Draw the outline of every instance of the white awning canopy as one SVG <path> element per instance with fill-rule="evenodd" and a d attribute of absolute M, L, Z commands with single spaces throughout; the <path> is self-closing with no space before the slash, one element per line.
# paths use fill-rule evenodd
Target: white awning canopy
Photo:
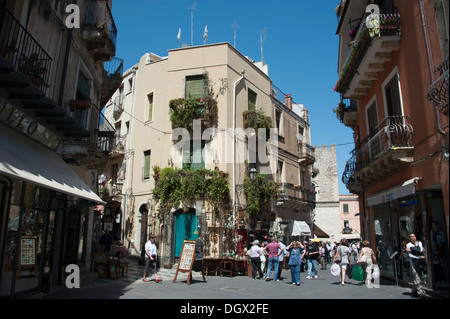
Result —
<path fill-rule="evenodd" d="M 399 185 L 384 191 L 368 196 L 367 201 L 367 206 L 373 206 L 388 202 L 396 199 L 411 195 L 415 193 L 415 186 L 417 182 L 422 177 L 415 177 Z"/>
<path fill-rule="evenodd" d="M 309 226 L 306 222 L 297 220 L 294 220 L 293 223 L 293 227 L 292 231 L 291 236 L 311 236 L 311 230 Z"/>
<path fill-rule="evenodd" d="M 62 159 L 58 154 L 21 135 L 0 124 L 0 174 L 4 174 L 14 178 L 20 179 L 43 187 L 82 198 L 98 204 L 98 203 L 105 204 L 86 184 Z"/>

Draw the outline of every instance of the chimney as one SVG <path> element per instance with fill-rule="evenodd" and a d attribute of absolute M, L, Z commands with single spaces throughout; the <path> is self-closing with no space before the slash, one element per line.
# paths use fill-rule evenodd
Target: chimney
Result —
<path fill-rule="evenodd" d="M 291 94 L 287 94 L 285 95 L 285 99 L 284 103 L 288 108 L 292 110 L 292 98 Z"/>

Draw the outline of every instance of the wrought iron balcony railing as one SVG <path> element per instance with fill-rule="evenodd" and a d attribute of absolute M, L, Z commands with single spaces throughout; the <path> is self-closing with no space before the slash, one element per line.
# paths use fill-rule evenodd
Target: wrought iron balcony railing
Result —
<path fill-rule="evenodd" d="M 99 150 L 105 153 L 109 153 L 115 146 L 115 129 L 96 105 L 92 103 L 90 109 L 79 109 L 71 112 L 71 117 L 86 130 L 90 132 L 90 136 L 87 138 L 69 138 L 65 140 L 76 140 L 85 141 L 94 146 Z"/>
<path fill-rule="evenodd" d="M 443 113 L 448 116 L 449 114 L 449 58 L 448 56 L 434 72 L 434 74 L 439 73 L 439 77 L 429 88 L 427 97 L 428 101 L 436 107 Z"/>
<path fill-rule="evenodd" d="M 296 186 L 290 183 L 277 183 L 277 201 L 285 201 L 289 200 L 300 201 L 310 204 L 315 204 L 316 200 L 316 195 L 315 190 L 300 186 Z"/>
<path fill-rule="evenodd" d="M 375 133 L 364 140 L 351 152 L 351 157 L 347 162 L 342 178 L 343 183 L 349 188 L 350 184 L 357 182 L 355 175 L 370 164 L 390 151 L 397 152 L 402 152 L 413 148 L 412 140 L 413 134 L 413 128 L 409 121 L 409 116 L 390 116 L 378 125 Z M 393 165 L 385 169 L 385 174 L 388 174 Z"/>
<path fill-rule="evenodd" d="M 86 27 L 94 27 L 100 30 L 103 30 L 104 34 L 107 34 L 111 43 L 114 48 L 116 47 L 117 35 L 117 29 L 109 6 L 108 1 L 104 0 L 99 1 L 95 0 L 89 0 L 86 4 L 86 8 L 84 20 L 83 25 Z"/>
<path fill-rule="evenodd" d="M 3 15 L 0 14 L 1 19 L 0 24 L 0 55 L 12 64 L 16 71 L 21 72 L 27 76 L 31 84 L 37 87 L 45 93 L 49 85 L 50 72 L 52 59 L 42 47 L 8 10 L 4 9 Z"/>

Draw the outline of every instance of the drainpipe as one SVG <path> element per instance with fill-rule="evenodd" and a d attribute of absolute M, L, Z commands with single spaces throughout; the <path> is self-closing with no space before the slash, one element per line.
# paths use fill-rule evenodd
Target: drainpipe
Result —
<path fill-rule="evenodd" d="M 234 81 L 233 100 L 233 179 L 232 183 L 233 201 L 233 222 L 236 214 L 236 88 L 239 82 L 243 80 L 245 71 L 243 68 L 241 71 L 241 76 L 235 83 Z"/>
<path fill-rule="evenodd" d="M 428 67 L 429 71 L 430 81 L 431 85 L 434 81 L 433 70 L 433 65 L 431 49 L 430 44 L 429 34 L 427 28 L 427 24 L 424 9 L 423 0 L 418 0 L 419 4 L 420 12 L 421 17 L 425 43 L 427 56 Z M 437 130 L 442 136 L 446 135 L 441 126 L 439 112 L 436 107 L 434 107 L 437 124 Z"/>

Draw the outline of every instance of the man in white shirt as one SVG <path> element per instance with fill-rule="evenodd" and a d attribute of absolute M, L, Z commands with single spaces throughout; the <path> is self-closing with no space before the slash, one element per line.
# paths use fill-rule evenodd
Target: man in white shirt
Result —
<path fill-rule="evenodd" d="M 426 270 L 426 258 L 424 254 L 424 251 L 422 243 L 416 239 L 414 232 L 410 236 L 410 240 L 411 242 L 406 245 L 406 251 L 408 253 L 410 260 L 411 270 L 413 277 L 414 287 L 412 288 L 412 292 L 417 294 L 421 298 L 426 298 L 426 293 L 422 285 L 421 278 L 422 273 Z"/>
<path fill-rule="evenodd" d="M 286 250 L 286 246 L 282 243 L 281 239 L 278 239 L 278 242 L 282 248 L 280 249 L 278 249 L 279 257 L 278 256 L 279 261 L 278 274 L 277 278 L 279 279 L 283 279 L 281 276 L 282 270 L 282 266 L 284 258 L 287 252 Z"/>
<path fill-rule="evenodd" d="M 157 276 L 156 268 L 157 254 L 157 249 L 154 240 L 154 236 L 150 235 L 149 239 L 145 245 L 145 266 L 143 276 L 143 281 L 145 282 L 150 281 L 146 279 L 148 268 L 150 268 L 150 272 L 154 274 L 155 278 L 155 282 L 158 283 L 163 280 Z"/>

